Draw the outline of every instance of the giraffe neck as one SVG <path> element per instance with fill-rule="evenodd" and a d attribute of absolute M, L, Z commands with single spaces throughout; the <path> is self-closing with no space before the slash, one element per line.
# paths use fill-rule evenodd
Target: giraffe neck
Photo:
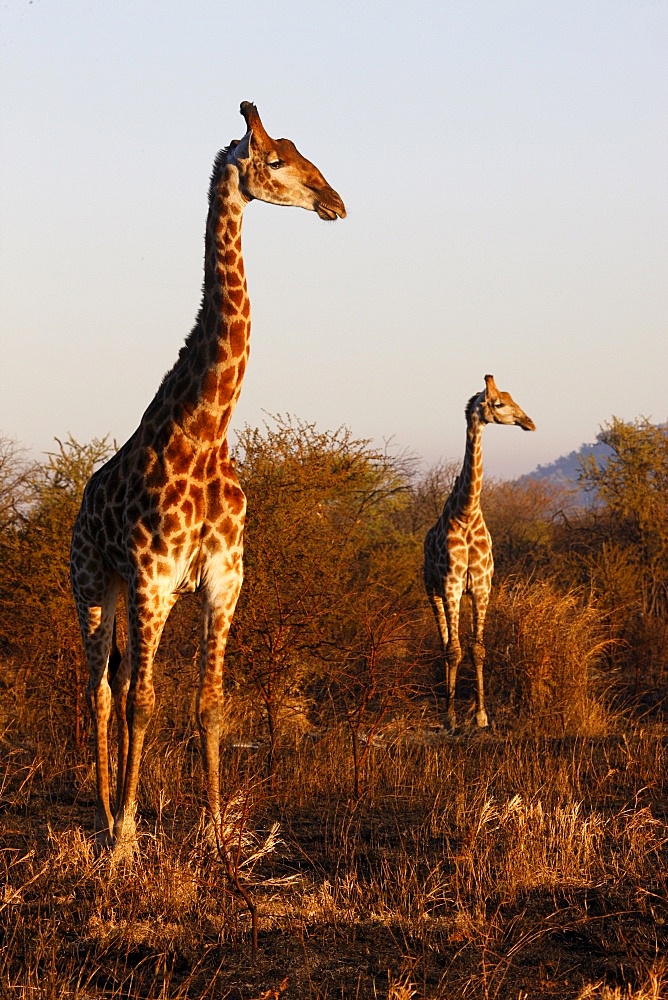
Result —
<path fill-rule="evenodd" d="M 146 416 L 152 417 L 151 409 L 158 409 L 157 421 L 180 427 L 187 437 L 205 448 L 220 447 L 225 440 L 231 417 L 239 396 L 249 354 L 250 311 L 241 246 L 242 213 L 247 201 L 239 190 L 237 168 L 223 163 L 215 166 L 211 184 L 205 241 L 205 262 L 203 297 L 198 317 L 173 369 L 169 372 Z"/>
<path fill-rule="evenodd" d="M 450 513 L 459 519 L 469 519 L 479 511 L 483 477 L 482 450 L 482 433 L 484 425 L 475 409 L 467 418 L 466 450 L 463 465 L 454 490 Z"/>

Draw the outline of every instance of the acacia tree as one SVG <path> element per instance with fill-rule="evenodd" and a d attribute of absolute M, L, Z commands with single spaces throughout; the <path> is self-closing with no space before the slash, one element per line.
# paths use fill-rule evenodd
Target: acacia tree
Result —
<path fill-rule="evenodd" d="M 594 494 L 595 504 L 575 527 L 574 536 L 582 574 L 616 623 L 618 633 L 626 642 L 625 658 L 634 668 L 636 690 L 642 677 L 664 679 L 666 671 L 666 644 L 668 640 L 668 434 L 666 426 L 655 426 L 643 418 L 630 423 L 614 418 L 602 427 L 597 439 L 610 448 L 608 457 L 599 461 L 593 454 L 581 460 L 581 486 Z"/>
<path fill-rule="evenodd" d="M 3 537 L 11 533 L 20 524 L 30 498 L 30 486 L 37 469 L 37 463 L 29 459 L 26 449 L 21 447 L 18 443 L 0 432 L 0 533 Z"/>
<path fill-rule="evenodd" d="M 372 748 L 382 735 L 382 728 L 392 706 L 403 696 L 411 692 L 408 682 L 420 658 L 424 616 L 416 605 L 415 588 L 389 589 L 379 586 L 357 594 L 355 627 L 348 630 L 347 643 L 339 649 L 327 679 L 328 694 L 337 717 L 341 719 L 349 734 L 352 769 L 352 791 L 355 801 L 363 794 L 365 776 Z"/>
<path fill-rule="evenodd" d="M 445 503 L 454 485 L 461 468 L 461 462 L 452 460 L 440 462 L 431 466 L 419 475 L 414 475 L 412 480 L 410 502 L 405 513 L 405 530 L 423 537 L 441 515 Z"/>
<path fill-rule="evenodd" d="M 258 694 L 264 710 L 269 744 L 267 763 L 269 774 L 273 772 L 278 735 L 291 703 L 306 696 L 324 667 L 336 670 L 346 658 L 352 632 L 359 628 L 359 594 L 371 585 L 379 555 L 389 547 L 405 548 L 404 536 L 393 527 L 392 514 L 408 495 L 408 472 L 406 459 L 372 448 L 367 440 L 355 440 L 348 429 L 320 432 L 314 425 L 291 417 L 275 417 L 263 430 L 247 428 L 240 433 L 237 447 L 239 476 L 249 500 L 245 537 L 245 581 L 235 616 L 231 638 L 231 659 Z"/>
<path fill-rule="evenodd" d="M 58 450 L 47 454 L 44 462 L 31 465 L 29 475 L 17 481 L 19 491 L 10 507 L 14 515 L 3 524 L 0 533 L 0 557 L 3 567 L 0 583 L 0 649 L 23 680 L 25 708 L 29 718 L 41 725 L 46 721 L 57 726 L 61 743 L 63 732 L 73 733 L 75 746 L 81 745 L 83 732 L 81 648 L 69 581 L 69 549 L 72 529 L 84 487 L 95 467 L 111 454 L 112 448 L 106 438 L 81 445 L 70 436 L 65 442 L 57 441 Z"/>
<path fill-rule="evenodd" d="M 598 502 L 609 516 L 607 523 L 607 539 L 628 552 L 638 570 L 643 612 L 655 617 L 668 618 L 668 433 L 666 427 L 653 425 L 644 418 L 628 424 L 614 417 L 599 433 L 598 439 L 612 450 L 606 460 L 598 461 L 593 454 L 583 459 L 580 480 L 585 489 L 595 492 Z"/>
<path fill-rule="evenodd" d="M 505 481 L 496 479 L 486 479 L 483 485 L 482 502 L 486 523 L 492 537 L 495 569 L 495 579 L 498 583 L 506 575 L 526 575 L 549 569 L 552 556 L 553 529 L 555 522 L 573 504 L 569 490 L 544 480 Z"/>

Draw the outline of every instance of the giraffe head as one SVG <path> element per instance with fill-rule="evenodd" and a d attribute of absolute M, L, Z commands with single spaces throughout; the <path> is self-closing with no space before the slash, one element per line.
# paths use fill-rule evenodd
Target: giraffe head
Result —
<path fill-rule="evenodd" d="M 346 211 L 342 199 L 313 164 L 300 154 L 293 142 L 287 139 L 272 139 L 264 129 L 255 104 L 245 101 L 239 107 L 247 125 L 247 132 L 243 138 L 232 143 L 227 152 L 227 162 L 235 165 L 239 172 L 239 186 L 242 193 L 248 200 L 255 199 L 274 204 L 296 206 L 315 212 L 324 220 L 333 220 L 345 217 Z"/>
<path fill-rule="evenodd" d="M 496 385 L 493 376 L 488 374 L 485 378 L 486 386 L 484 391 L 475 398 L 473 402 L 483 422 L 518 426 L 527 431 L 535 431 L 535 425 L 531 419 L 519 406 L 513 399 L 509 393 L 499 390 Z"/>

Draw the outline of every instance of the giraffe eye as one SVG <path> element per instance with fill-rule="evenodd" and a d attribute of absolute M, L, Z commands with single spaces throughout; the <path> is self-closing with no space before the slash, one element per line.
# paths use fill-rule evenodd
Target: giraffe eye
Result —
<path fill-rule="evenodd" d="M 280 168 L 284 165 L 284 161 L 280 160 L 281 159 L 276 159 L 267 163 L 270 169 L 275 170 Z"/>

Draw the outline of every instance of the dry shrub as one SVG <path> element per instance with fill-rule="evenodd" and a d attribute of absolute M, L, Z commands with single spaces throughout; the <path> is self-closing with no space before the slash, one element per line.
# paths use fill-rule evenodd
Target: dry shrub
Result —
<path fill-rule="evenodd" d="M 505 582 L 497 592 L 488 617 L 487 641 L 488 685 L 491 696 L 496 700 L 496 713 L 499 721 L 512 718 L 514 727 L 546 735 L 605 735 L 612 727 L 612 719 L 603 699 L 602 671 L 605 654 L 611 643 L 605 614 L 576 591 L 562 593 L 549 581 Z"/>

